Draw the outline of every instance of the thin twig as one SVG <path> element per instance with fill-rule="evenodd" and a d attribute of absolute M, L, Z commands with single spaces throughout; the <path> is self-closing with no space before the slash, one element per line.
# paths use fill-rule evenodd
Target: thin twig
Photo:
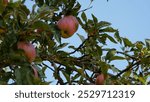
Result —
<path fill-rule="evenodd" d="M 83 46 L 85 43 L 85 42 L 89 40 L 89 36 L 88 38 L 84 40 L 80 46 L 72 52 L 68 53 L 70 54 L 73 54 L 83 47 Z"/>
<path fill-rule="evenodd" d="M 130 65 L 125 69 L 121 71 L 121 72 L 116 75 L 116 77 L 118 77 L 124 73 L 125 72 L 131 69 L 131 68 L 134 69 L 132 67 L 140 63 L 140 60 L 135 63 Z"/>
<path fill-rule="evenodd" d="M 54 72 L 54 70 L 50 67 L 44 63 L 42 63 L 42 64 Z"/>

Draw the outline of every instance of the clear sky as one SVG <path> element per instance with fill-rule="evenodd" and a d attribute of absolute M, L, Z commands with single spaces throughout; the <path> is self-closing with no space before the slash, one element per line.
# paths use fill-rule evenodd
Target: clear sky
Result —
<path fill-rule="evenodd" d="M 94 0 L 94 2 L 90 5 L 94 7 L 93 8 L 89 10 L 86 11 L 87 16 L 90 18 L 91 18 L 91 14 L 94 14 L 98 19 L 99 20 L 103 20 L 112 23 L 112 26 L 120 31 L 120 35 L 123 37 L 127 37 L 128 38 L 132 41 L 134 42 L 138 40 L 143 41 L 144 41 L 144 39 L 148 38 L 150 39 L 150 0 L 109 0 L 109 2 L 106 1 L 108 0 Z M 72 44 L 77 46 L 82 42 L 79 42 L 78 38 L 75 34 L 74 36 L 66 40 L 62 40 L 65 42 L 65 41 L 68 42 L 68 41 Z M 87 8 L 90 2 L 90 0 L 77 0 L 81 3 L 82 9 L 83 9 Z M 79 34 L 83 35 L 86 33 L 80 29 L 78 31 Z M 28 0 L 26 3 L 29 7 L 31 7 L 31 6 Z M 51 75 L 49 72 L 48 77 L 52 77 L 52 73 Z"/>
<path fill-rule="evenodd" d="M 150 7 L 150 0 L 109 0 L 109 2 L 106 2 L 106 0 L 94 0 L 93 5 L 92 3 L 93 8 L 85 12 L 90 16 L 91 12 L 92 13 L 100 20 L 104 20 L 112 23 L 112 26 L 116 28 L 120 31 L 121 36 L 126 37 L 127 37 L 133 41 L 139 40 L 143 40 L 146 38 L 150 38 L 150 11 L 149 13 Z M 83 7 L 87 7 L 88 5 L 88 1 L 91 1 L 89 0 L 79 0 Z M 84 2 L 87 1 L 86 3 Z"/>

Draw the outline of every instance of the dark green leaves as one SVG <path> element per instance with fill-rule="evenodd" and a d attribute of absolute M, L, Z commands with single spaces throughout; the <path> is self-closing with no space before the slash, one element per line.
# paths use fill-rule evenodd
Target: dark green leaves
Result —
<path fill-rule="evenodd" d="M 145 40 L 147 48 L 150 50 L 150 39 L 147 39 Z"/>
<path fill-rule="evenodd" d="M 48 31 L 51 29 L 50 25 L 49 25 L 46 23 L 42 21 L 39 21 L 35 22 L 32 26 L 33 29 L 42 29 L 44 32 L 45 30 Z"/>
<path fill-rule="evenodd" d="M 119 34 L 119 31 L 116 31 L 114 35 L 114 36 L 119 43 L 121 44 L 122 42 L 122 40 Z"/>
<path fill-rule="evenodd" d="M 83 12 L 81 15 L 83 21 L 86 22 L 87 22 L 87 18 L 85 13 Z"/>

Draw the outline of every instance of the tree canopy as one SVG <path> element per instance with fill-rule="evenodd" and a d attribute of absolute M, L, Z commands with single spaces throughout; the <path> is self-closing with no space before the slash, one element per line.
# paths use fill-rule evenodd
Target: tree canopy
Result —
<path fill-rule="evenodd" d="M 91 13 L 91 19 L 88 18 L 85 11 L 93 8 L 89 8 L 82 10 L 81 7 L 82 5 L 76 0 L 33 0 L 34 4 L 31 11 L 25 4 L 26 0 L 19 0 L 14 2 L 13 0 L 8 1 L 6 0 L 1 0 L 0 3 L 0 84 L 11 84 L 18 85 L 27 84 L 25 85 L 32 84 L 39 85 L 46 84 L 50 84 L 55 80 L 58 82 L 55 84 L 66 85 L 95 85 L 98 76 L 103 74 L 103 78 L 102 84 L 111 85 L 119 85 L 150 84 L 149 78 L 150 72 L 150 39 L 145 39 L 145 41 L 140 41 L 132 42 L 129 38 L 121 37 L 118 30 L 115 28 L 111 27 L 111 23 L 105 21 L 101 21 L 95 16 Z M 77 34 L 80 39 L 81 43 L 78 47 L 62 41 L 62 39 L 69 39 L 69 37 L 74 37 L 73 34 Z M 53 77 L 51 81 L 46 81 L 46 77 L 45 72 L 47 68 L 53 73 Z M 120 61 L 128 63 L 124 68 L 118 68 L 116 65 L 119 63 L 112 63 L 115 61 Z M 63 22 L 60 28 L 58 25 L 59 20 L 63 18 L 70 16 L 72 18 L 66 18 L 65 24 Z M 85 31 L 84 34 L 77 31 L 78 25 Z M 112 47 L 108 46 L 109 43 L 115 44 Z M 93 2 L 93 0 L 89 0 L 89 4 Z M 70 51 L 66 51 L 64 48 L 70 49 Z M 66 37 L 62 36 L 67 33 Z"/>

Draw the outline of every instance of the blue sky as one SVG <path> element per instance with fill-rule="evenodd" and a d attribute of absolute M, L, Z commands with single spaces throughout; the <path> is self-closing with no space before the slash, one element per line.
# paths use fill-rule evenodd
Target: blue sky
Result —
<path fill-rule="evenodd" d="M 92 9 L 87 11 L 88 16 L 89 15 L 92 13 L 100 20 L 104 20 L 112 23 L 112 26 L 116 28 L 120 31 L 121 36 L 126 37 L 133 41 L 139 40 L 143 40 L 146 38 L 150 38 L 150 12 L 149 14 L 150 6 L 150 0 L 109 0 L 109 2 L 106 2 L 106 0 L 94 0 L 93 5 L 92 3 L 93 7 Z M 86 4 L 85 3 L 85 0 L 78 0 L 83 4 L 85 5 L 82 6 L 86 7 L 88 5 L 88 1 Z"/>
<path fill-rule="evenodd" d="M 113 24 L 111 26 L 119 30 L 122 37 L 126 37 L 130 39 L 130 40 L 134 42 L 138 40 L 143 41 L 145 40 L 143 39 L 149 38 L 150 40 L 150 11 L 149 13 L 150 7 L 150 0 L 109 0 L 109 2 L 106 1 L 108 0 L 94 0 L 94 2 L 90 5 L 94 7 L 93 8 L 89 10 L 86 11 L 88 18 L 91 18 L 91 14 L 94 14 L 98 19 L 99 20 L 107 21 Z M 74 45 L 77 46 L 81 43 L 78 39 L 79 39 L 76 34 L 74 36 L 68 39 L 63 39 L 64 42 L 69 42 Z M 87 8 L 90 2 L 90 0 L 77 0 L 81 3 L 82 9 L 83 9 Z M 82 35 L 84 35 L 86 34 L 80 27 L 79 30 L 76 32 Z M 50 74 L 48 70 L 47 73 L 48 79 L 53 76 L 51 72 Z M 31 8 L 30 2 L 28 1 L 25 3 Z"/>

